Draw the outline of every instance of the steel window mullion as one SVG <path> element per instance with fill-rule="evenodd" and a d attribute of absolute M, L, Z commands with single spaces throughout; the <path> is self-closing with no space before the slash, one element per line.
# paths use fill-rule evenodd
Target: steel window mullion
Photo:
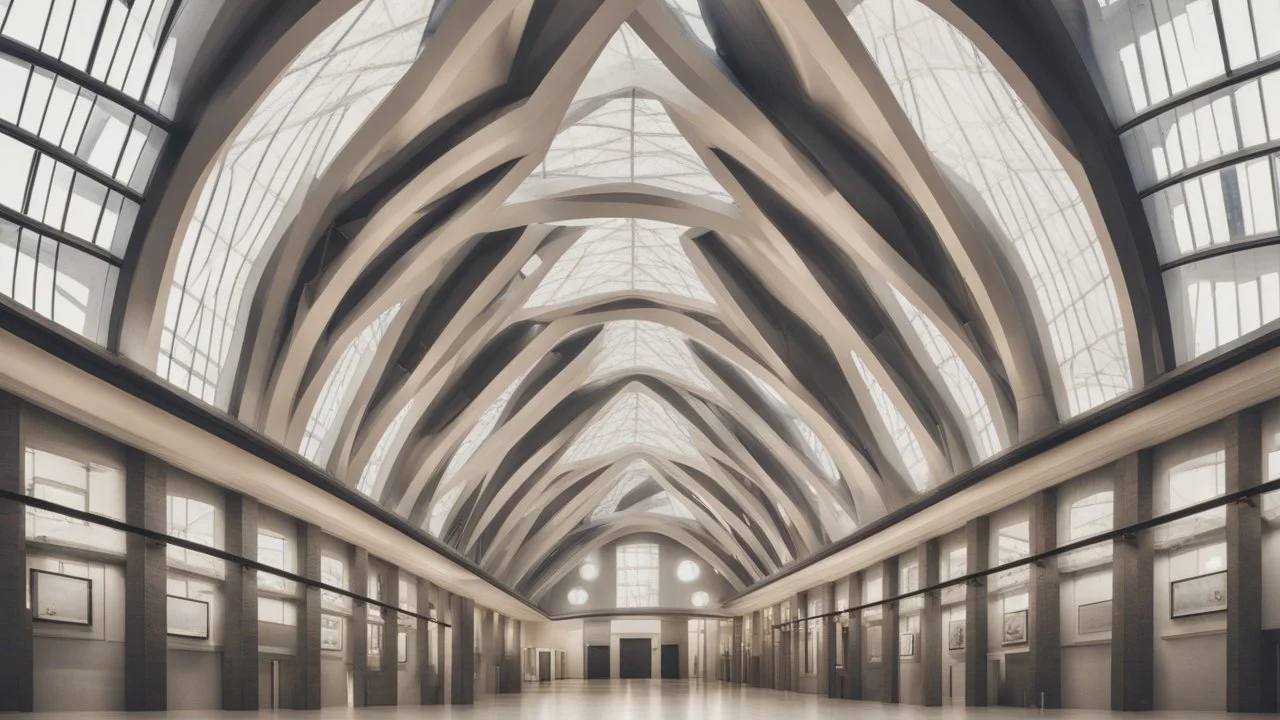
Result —
<path fill-rule="evenodd" d="M 73 153 L 4 120 L 0 120 L 0 131 L 33 147 L 39 153 L 61 162 L 99 182 L 109 189 L 117 192 L 136 203 L 142 204 L 144 196 L 126 184 L 90 165 Z"/>

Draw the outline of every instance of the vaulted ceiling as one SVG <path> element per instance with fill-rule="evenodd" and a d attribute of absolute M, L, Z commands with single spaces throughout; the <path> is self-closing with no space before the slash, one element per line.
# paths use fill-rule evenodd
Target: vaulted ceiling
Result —
<path fill-rule="evenodd" d="M 585 552 L 626 532 L 661 532 L 689 546 L 738 589 L 761 581 L 1026 439 L 1141 388 L 1170 369 L 1262 328 L 1280 316 L 1280 232 L 1276 229 L 1280 78 L 1261 0 L 1219 11 L 1207 0 L 999 4 L 976 0 L 323 0 L 293 3 L 200 0 L 0 1 L 0 150 L 31 169 L 0 183 L 0 232 L 8 298 L 108 348 L 289 448 L 452 547 L 523 594 L 538 598 Z"/>

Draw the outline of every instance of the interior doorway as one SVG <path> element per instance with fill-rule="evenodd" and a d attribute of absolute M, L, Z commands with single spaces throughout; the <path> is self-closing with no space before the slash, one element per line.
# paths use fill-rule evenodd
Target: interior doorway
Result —
<path fill-rule="evenodd" d="M 281 707 L 280 700 L 280 686 L 281 668 L 279 660 L 271 660 L 269 663 L 269 709 L 278 709 Z"/>
<path fill-rule="evenodd" d="M 680 674 L 679 668 L 680 664 L 680 656 L 679 645 L 675 644 L 663 644 L 661 647 L 661 679 L 680 679 Z"/>
<path fill-rule="evenodd" d="M 586 679 L 610 679 L 610 648 L 606 645 L 591 645 L 587 649 L 587 656 Z"/>
<path fill-rule="evenodd" d="M 623 679 L 645 679 L 652 678 L 652 640 L 648 638 L 622 638 L 619 642 L 619 677 Z"/>
<path fill-rule="evenodd" d="M 552 654 L 549 650 L 538 651 L 538 682 L 550 682 L 552 679 Z"/>

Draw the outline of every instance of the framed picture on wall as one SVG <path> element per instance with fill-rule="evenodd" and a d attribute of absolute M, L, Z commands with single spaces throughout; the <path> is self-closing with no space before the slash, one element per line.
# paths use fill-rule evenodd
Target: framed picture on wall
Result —
<path fill-rule="evenodd" d="M 1024 609 L 1005 613 L 1003 617 L 1002 646 L 1006 646 L 1027 643 L 1027 631 L 1028 611 Z"/>
<path fill-rule="evenodd" d="M 879 624 L 866 627 L 866 634 L 867 660 L 868 664 L 878 664 L 882 662 L 883 643 L 882 634 L 882 628 Z"/>
<path fill-rule="evenodd" d="M 915 633 L 908 632 L 906 633 L 900 633 L 899 648 L 899 653 L 901 658 L 915 658 Z"/>
<path fill-rule="evenodd" d="M 953 620 L 949 622 L 948 633 L 948 649 L 953 651 L 966 649 L 966 620 Z"/>
<path fill-rule="evenodd" d="M 320 645 L 322 651 L 341 651 L 343 647 L 343 630 L 344 622 L 343 617 L 329 614 L 321 614 Z"/>
<path fill-rule="evenodd" d="M 1078 610 L 1078 634 L 1085 634 L 1106 632 L 1111 629 L 1112 615 L 1112 600 L 1107 600 L 1079 605 Z"/>
<path fill-rule="evenodd" d="M 167 629 L 167 635 L 181 637 L 204 639 L 209 638 L 209 603 L 173 595 L 168 595 L 166 599 Z"/>
<path fill-rule="evenodd" d="M 30 574 L 30 593 L 33 619 L 37 621 L 88 626 L 92 625 L 92 583 L 91 579 L 36 569 L 31 569 Z"/>
<path fill-rule="evenodd" d="M 1221 571 L 1172 582 L 1170 586 L 1171 602 L 1171 619 L 1225 611 L 1228 609 L 1227 588 L 1227 571 Z"/>

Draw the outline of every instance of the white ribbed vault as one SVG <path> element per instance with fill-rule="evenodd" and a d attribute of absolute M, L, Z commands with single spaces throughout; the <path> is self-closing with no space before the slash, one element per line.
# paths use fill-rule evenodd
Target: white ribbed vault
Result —
<path fill-rule="evenodd" d="M 1229 149 L 1171 143 L 1181 96 L 1208 82 L 1229 89 L 1224 68 L 1161 91 L 1104 71 L 1119 22 L 1145 28 L 1140 11 L 1067 2 L 1019 11 L 1064 42 L 1038 56 L 975 0 L 326 0 L 291 5 L 135 0 L 138 27 L 167 85 L 74 56 L 62 59 L 88 74 L 62 78 L 14 53 L 55 55 L 26 26 L 43 21 L 17 0 L 0 27 L 1 141 L 30 162 L 30 174 L 0 185 L 0 290 L 11 300 L 108 347 L 298 454 L 454 548 L 517 590 L 535 599 L 599 545 L 633 532 L 662 532 L 697 552 L 736 589 L 761 581 L 1038 433 L 1124 397 L 1177 365 L 1280 318 L 1276 133 L 1243 132 Z M 98 150 L 26 115 L 28 102 L 58 111 L 78 81 L 104 97 L 80 131 Z M 1206 185 L 1229 153 L 1245 153 L 1234 195 Z M 203 78 L 201 101 L 177 102 L 185 78 Z M 252 25 L 256 34 L 228 59 L 229 36 Z M 1254 68 L 1280 48 L 1253 47 Z M 1280 95 L 1259 73 L 1258 94 Z"/>

